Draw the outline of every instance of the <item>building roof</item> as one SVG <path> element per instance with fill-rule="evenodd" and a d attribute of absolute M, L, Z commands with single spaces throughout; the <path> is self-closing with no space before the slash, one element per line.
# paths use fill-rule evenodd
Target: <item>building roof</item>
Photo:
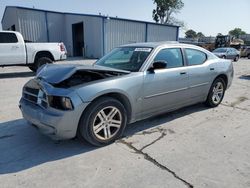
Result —
<path fill-rule="evenodd" d="M 124 21 L 128 21 L 140 23 L 150 24 L 164 26 L 173 27 L 177 27 L 179 28 L 180 26 L 173 25 L 167 24 L 161 24 L 152 22 L 137 20 L 128 19 L 124 18 L 112 17 L 100 15 L 88 14 L 76 13 L 62 12 L 46 10 L 33 8 L 24 7 L 16 6 L 6 6 L 5 9 L 1 22 L 2 23 L 5 16 L 6 12 L 8 8 L 14 8 L 26 10 L 37 11 L 45 12 L 50 13 L 65 14 L 70 15 L 85 16 L 96 17 L 108 19 L 119 20 Z"/>

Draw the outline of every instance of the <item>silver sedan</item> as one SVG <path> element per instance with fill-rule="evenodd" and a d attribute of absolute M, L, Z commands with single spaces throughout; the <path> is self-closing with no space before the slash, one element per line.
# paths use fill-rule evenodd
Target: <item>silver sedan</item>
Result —
<path fill-rule="evenodd" d="M 36 127 L 43 133 L 57 140 L 73 138 L 77 136 L 82 139 L 94 145 L 99 146 L 110 144 L 122 135 L 127 124 L 132 123 L 153 116 L 175 110 L 190 105 L 203 102 L 210 107 L 215 107 L 219 105 L 223 99 L 225 91 L 231 85 L 234 72 L 232 62 L 224 59 L 220 59 L 205 49 L 195 46 L 169 42 L 163 43 L 139 43 L 118 47 L 96 62 L 93 66 L 75 65 L 47 65 L 39 70 L 35 78 L 25 84 L 20 102 L 20 108 L 25 119 Z"/>

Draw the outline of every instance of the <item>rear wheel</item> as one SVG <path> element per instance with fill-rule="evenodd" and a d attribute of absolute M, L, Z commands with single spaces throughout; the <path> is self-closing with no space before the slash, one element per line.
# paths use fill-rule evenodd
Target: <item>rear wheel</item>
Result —
<path fill-rule="evenodd" d="M 239 59 L 239 56 L 236 56 L 234 60 L 236 63 Z"/>
<path fill-rule="evenodd" d="M 50 58 L 46 57 L 40 57 L 40 58 L 36 60 L 34 64 L 29 67 L 33 72 L 36 72 L 38 68 L 45 64 L 52 64 L 53 62 Z"/>
<path fill-rule="evenodd" d="M 217 78 L 213 83 L 211 87 L 206 101 L 206 105 L 210 107 L 216 107 L 222 102 L 224 95 L 226 87 L 226 85 L 223 79 L 221 78 Z"/>
<path fill-rule="evenodd" d="M 107 145 L 112 143 L 122 135 L 126 126 L 127 120 L 127 114 L 125 109 L 122 103 L 117 100 L 113 98 L 107 97 L 103 97 L 93 102 L 84 112 L 79 123 L 77 135 L 80 140 L 85 140 L 91 144 L 97 146 L 102 146 Z"/>
<path fill-rule="evenodd" d="M 248 54 L 248 59 L 250 59 L 250 54 Z"/>

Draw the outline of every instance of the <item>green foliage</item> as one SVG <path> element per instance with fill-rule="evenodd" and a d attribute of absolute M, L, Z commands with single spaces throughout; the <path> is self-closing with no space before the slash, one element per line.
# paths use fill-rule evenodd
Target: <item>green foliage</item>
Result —
<path fill-rule="evenodd" d="M 206 36 L 202 33 L 202 32 L 198 32 L 196 35 L 197 38 L 201 38 Z"/>
<path fill-rule="evenodd" d="M 184 4 L 182 1 L 183 0 L 153 0 L 156 5 L 156 9 L 153 10 L 153 18 L 157 23 L 166 24 L 174 24 L 180 22 L 173 17 L 171 16 L 176 13 L 177 13 L 183 8 Z"/>
<path fill-rule="evenodd" d="M 184 37 L 189 38 L 196 38 L 197 36 L 197 34 L 194 30 L 190 29 L 191 30 L 187 30 L 185 33 L 186 36 Z"/>
<path fill-rule="evenodd" d="M 240 35 L 243 35 L 247 33 L 244 31 L 243 32 L 241 28 L 236 28 L 234 29 L 230 31 L 229 30 L 229 35 L 231 35 L 237 38 L 239 38 Z"/>

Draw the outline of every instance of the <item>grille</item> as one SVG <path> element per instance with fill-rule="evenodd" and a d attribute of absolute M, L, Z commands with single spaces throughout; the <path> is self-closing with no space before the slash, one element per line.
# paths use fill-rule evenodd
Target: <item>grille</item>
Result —
<path fill-rule="evenodd" d="M 45 92 L 41 89 L 37 89 L 28 87 L 25 87 L 23 91 L 23 98 L 35 104 L 37 104 L 45 108 L 47 108 L 48 107 L 47 96 Z"/>

